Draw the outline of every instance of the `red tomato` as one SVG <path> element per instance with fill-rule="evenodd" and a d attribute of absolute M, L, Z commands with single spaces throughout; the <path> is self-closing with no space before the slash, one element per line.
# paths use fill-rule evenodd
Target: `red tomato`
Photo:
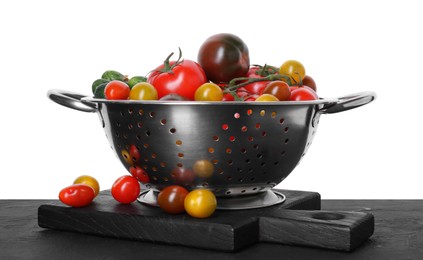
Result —
<path fill-rule="evenodd" d="M 239 87 L 237 90 L 237 95 L 241 98 L 245 100 L 243 101 L 255 101 L 256 99 L 259 95 L 257 94 L 251 93 L 248 91 L 243 87 Z"/>
<path fill-rule="evenodd" d="M 74 207 L 84 207 L 90 204 L 94 198 L 95 196 L 95 192 L 93 188 L 85 184 L 74 184 L 62 189 L 59 194 L 59 197 L 60 201 L 67 205 Z"/>
<path fill-rule="evenodd" d="M 255 94 L 260 94 L 266 86 L 268 82 L 269 81 L 257 81 L 259 82 L 254 82 L 247 85 L 243 86 L 248 92 Z M 263 76 L 259 75 L 257 71 L 261 68 L 257 67 L 253 67 L 251 68 L 250 68 L 247 74 L 247 77 L 252 78 L 262 78 L 266 76 Z"/>
<path fill-rule="evenodd" d="M 106 99 L 111 100 L 124 100 L 128 99 L 130 91 L 130 87 L 124 82 L 117 80 L 112 80 L 114 81 L 110 81 L 106 86 L 104 91 Z"/>
<path fill-rule="evenodd" d="M 114 199 L 123 204 L 127 204 L 131 203 L 137 199 L 139 195 L 140 191 L 140 186 L 137 179 L 135 177 L 127 175 L 126 175 L 119 177 L 114 183 L 111 190 L 112 195 Z"/>
<path fill-rule="evenodd" d="M 234 96 L 232 94 L 228 93 L 227 93 L 223 95 L 222 101 L 234 101 Z"/>
<path fill-rule="evenodd" d="M 238 93 L 236 94 L 240 97 L 246 97 L 252 94 L 243 87 L 239 87 L 236 92 Z"/>
<path fill-rule="evenodd" d="M 144 171 L 141 167 L 137 166 L 131 166 L 130 168 L 130 172 L 132 176 L 136 178 L 137 180 L 143 183 L 149 183 L 150 181 L 149 175 L 148 175 L 146 171 Z"/>
<path fill-rule="evenodd" d="M 157 90 L 159 99 L 169 94 L 176 94 L 190 100 L 194 100 L 195 91 L 202 85 L 207 82 L 207 78 L 205 72 L 199 64 L 191 60 L 173 61 L 169 61 L 170 55 L 163 64 L 156 68 L 148 77 L 148 82 L 154 86 Z"/>
<path fill-rule="evenodd" d="M 269 66 L 265 65 L 264 67 L 258 66 L 251 67 L 248 72 L 247 75 L 248 78 L 263 78 L 267 76 L 272 74 L 276 74 L 278 72 L 271 66 Z M 254 82 L 247 85 L 243 86 L 246 90 L 253 94 L 256 94 L 261 95 L 262 92 L 269 82 L 270 81 L 257 81 L 259 82 Z"/>
<path fill-rule="evenodd" d="M 295 85 L 293 86 L 289 86 L 289 88 L 292 94 L 292 91 L 296 90 L 294 89 L 303 88 L 307 88 L 313 90 L 311 91 L 315 91 L 313 89 L 307 86 L 303 85 L 301 86 Z"/>
<path fill-rule="evenodd" d="M 299 87 L 293 90 L 292 89 L 290 100 L 293 101 L 314 100 L 317 100 L 318 98 L 317 94 L 311 88 L 305 87 Z"/>
<path fill-rule="evenodd" d="M 223 101 L 234 101 L 234 96 L 232 94 L 228 93 L 224 93 L 222 100 Z M 216 85 L 220 86 L 223 91 L 224 91 L 227 86 L 228 88 L 228 84 L 226 83 L 220 83 Z"/>
<path fill-rule="evenodd" d="M 246 97 L 244 101 L 247 101 L 245 102 L 250 101 L 256 101 L 256 99 L 260 96 L 258 95 L 253 95 Z"/>
<path fill-rule="evenodd" d="M 167 213 L 173 214 L 177 214 L 181 213 L 185 211 L 184 202 L 185 198 L 189 192 L 188 190 L 181 186 L 175 185 L 171 185 L 161 190 L 158 196 L 157 201 L 161 209 L 165 211 Z"/>

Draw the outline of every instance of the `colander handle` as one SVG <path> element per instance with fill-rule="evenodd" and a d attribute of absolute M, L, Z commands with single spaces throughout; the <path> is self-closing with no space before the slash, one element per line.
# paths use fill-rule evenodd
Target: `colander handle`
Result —
<path fill-rule="evenodd" d="M 84 101 L 82 103 L 81 99 L 87 96 L 69 91 L 56 89 L 52 89 L 48 91 L 47 96 L 53 101 L 57 103 L 66 107 L 85 112 L 97 112 L 97 106 L 96 104 Z"/>
<path fill-rule="evenodd" d="M 337 102 L 326 105 L 322 108 L 318 112 L 324 114 L 329 114 L 336 113 L 356 108 L 367 104 L 371 102 L 376 99 L 376 93 L 371 91 L 367 91 L 365 92 L 361 92 L 341 97 L 339 97 Z"/>

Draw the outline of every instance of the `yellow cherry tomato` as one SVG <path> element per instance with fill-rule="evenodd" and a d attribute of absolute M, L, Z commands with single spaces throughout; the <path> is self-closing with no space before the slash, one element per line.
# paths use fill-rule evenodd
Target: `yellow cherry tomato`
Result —
<path fill-rule="evenodd" d="M 197 218 L 206 218 L 212 215 L 216 209 L 217 205 L 217 201 L 215 195 L 211 191 L 204 189 L 197 189 L 190 192 L 185 198 L 184 203 L 185 211 L 191 216 Z"/>
<path fill-rule="evenodd" d="M 203 84 L 196 90 L 194 98 L 195 101 L 222 101 L 223 97 L 223 92 L 221 88 L 216 84 L 212 83 L 208 82 L 210 83 L 205 83 Z"/>
<path fill-rule="evenodd" d="M 303 78 L 304 79 L 306 73 L 305 68 L 301 62 L 294 60 L 288 60 L 281 65 L 279 71 L 280 74 L 289 76 L 291 79 L 291 85 L 296 85 L 300 83 L 300 76 L 301 78 L 301 82 Z"/>
<path fill-rule="evenodd" d="M 199 160 L 195 162 L 192 168 L 196 176 L 203 178 L 207 178 L 213 175 L 214 171 L 214 167 L 212 163 L 208 160 Z"/>
<path fill-rule="evenodd" d="M 129 152 L 125 149 L 123 149 L 122 151 L 121 149 L 121 154 L 123 158 L 128 164 L 132 166 L 134 165 L 134 161 L 133 161 L 131 156 Z"/>
<path fill-rule="evenodd" d="M 73 184 L 84 184 L 92 188 L 94 191 L 95 196 L 97 196 L 100 190 L 99 184 L 97 180 L 93 177 L 88 175 L 81 175 L 74 180 Z"/>
<path fill-rule="evenodd" d="M 158 98 L 158 93 L 154 86 L 147 82 L 141 82 L 136 84 L 135 84 L 130 91 L 129 98 L 129 99 L 134 100 L 157 100 Z"/>
<path fill-rule="evenodd" d="M 280 100 L 273 95 L 269 94 L 263 94 L 261 95 L 254 101 L 259 102 L 271 102 L 278 101 Z"/>

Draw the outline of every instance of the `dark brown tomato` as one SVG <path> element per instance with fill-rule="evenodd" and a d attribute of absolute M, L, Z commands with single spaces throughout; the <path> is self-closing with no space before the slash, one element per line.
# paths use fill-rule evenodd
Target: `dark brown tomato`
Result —
<path fill-rule="evenodd" d="M 280 100 L 281 101 L 287 101 L 290 99 L 291 93 L 289 85 L 286 82 L 277 80 L 278 81 L 273 81 L 269 82 L 263 91 L 262 94 L 270 94 L 274 96 Z"/>
<path fill-rule="evenodd" d="M 166 187 L 162 190 L 160 192 L 157 199 L 157 202 L 161 209 L 170 214 L 177 214 L 181 213 L 185 211 L 184 204 L 185 197 L 186 197 L 189 192 L 188 190 L 181 186 L 176 185 L 172 185 Z"/>
<path fill-rule="evenodd" d="M 204 70 L 208 79 L 216 84 L 220 83 L 227 82 L 234 78 L 246 76 L 250 66 L 250 61 L 248 47 L 238 36 L 231 34 L 223 33 L 221 34 L 217 34 L 210 37 L 203 43 L 199 50 L 198 57 L 198 62 Z"/>
<path fill-rule="evenodd" d="M 311 88 L 316 92 L 317 92 L 317 89 L 316 84 L 313 78 L 307 75 L 305 75 L 304 79 L 302 81 L 303 85 L 307 86 Z"/>

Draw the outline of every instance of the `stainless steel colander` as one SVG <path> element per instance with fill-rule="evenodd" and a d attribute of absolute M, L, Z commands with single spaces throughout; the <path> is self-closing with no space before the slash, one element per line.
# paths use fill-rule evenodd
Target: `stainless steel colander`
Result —
<path fill-rule="evenodd" d="M 140 201 L 150 204 L 155 204 L 155 194 L 164 187 L 174 184 L 184 185 L 190 190 L 197 188 L 206 188 L 212 190 L 219 200 L 219 207 L 231 209 L 264 207 L 282 202 L 285 196 L 270 190 L 288 176 L 305 155 L 314 138 L 321 114 L 341 112 L 364 105 L 374 100 L 376 96 L 374 92 L 364 92 L 333 99 L 322 99 L 313 101 L 287 102 L 208 102 L 186 101 L 113 101 L 93 98 L 64 90 L 49 90 L 48 97 L 58 103 L 67 107 L 86 112 L 97 112 L 99 116 L 111 147 L 124 166 L 129 171 L 140 171 L 145 174 L 144 184 L 151 192 L 141 194 Z"/>

